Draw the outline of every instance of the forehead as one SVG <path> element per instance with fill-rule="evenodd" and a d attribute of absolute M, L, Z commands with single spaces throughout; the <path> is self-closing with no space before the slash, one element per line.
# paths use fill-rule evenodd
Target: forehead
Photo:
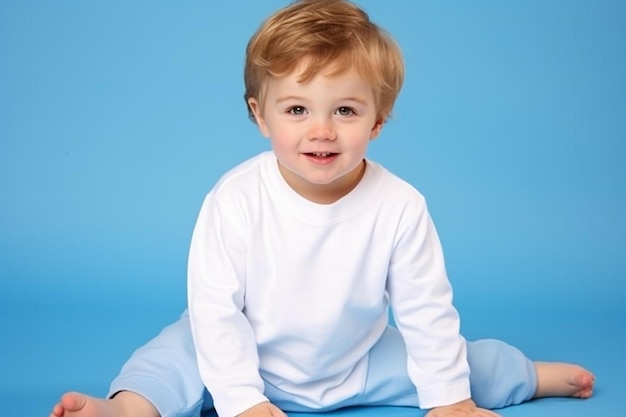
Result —
<path fill-rule="evenodd" d="M 289 74 L 277 76 L 269 76 L 267 80 L 265 94 L 270 95 L 279 94 L 286 91 L 305 92 L 313 94 L 340 95 L 349 92 L 361 95 L 373 95 L 373 89 L 371 84 L 367 80 L 363 78 L 359 72 L 352 68 L 341 71 L 337 71 L 333 68 L 327 68 L 309 77 L 303 77 L 307 68 L 298 68 Z"/>

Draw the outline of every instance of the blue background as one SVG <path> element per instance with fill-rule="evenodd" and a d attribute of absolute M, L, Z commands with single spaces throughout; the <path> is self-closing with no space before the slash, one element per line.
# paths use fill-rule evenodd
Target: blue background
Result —
<path fill-rule="evenodd" d="M 243 99 L 242 68 L 245 43 L 264 17 L 287 3 L 280 1 L 211 2 L 97 1 L 0 1 L 0 325 L 0 405 L 13 415 L 46 415 L 60 394 L 71 388 L 102 396 L 128 354 L 180 314 L 185 305 L 186 257 L 190 235 L 203 196 L 225 170 L 269 146 L 248 119 Z M 502 415 L 599 415 L 618 411 L 626 367 L 620 357 L 626 347 L 626 272 L 626 3 L 618 0 L 472 1 L 413 2 L 365 0 L 358 2 L 397 39 L 406 57 L 407 79 L 392 118 L 368 155 L 418 187 L 426 196 L 439 231 L 467 338 L 498 337 L 517 345 L 534 358 L 583 362 L 598 375 L 597 397 L 589 401 L 545 400 L 506 410 Z"/>

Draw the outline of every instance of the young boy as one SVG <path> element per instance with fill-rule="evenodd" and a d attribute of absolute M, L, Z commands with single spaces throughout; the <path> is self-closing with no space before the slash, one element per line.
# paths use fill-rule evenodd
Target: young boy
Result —
<path fill-rule="evenodd" d="M 595 377 L 590 372 L 571 364 L 533 363 L 516 349 L 494 339 L 467 343 L 459 333 L 459 317 L 453 306 L 441 248 L 423 197 L 412 187 L 365 156 L 369 142 L 379 135 L 402 85 L 404 69 L 399 48 L 360 8 L 344 0 L 303 0 L 282 9 L 263 23 L 248 45 L 245 71 L 246 99 L 250 115 L 271 143 L 272 151 L 254 157 L 225 174 L 206 197 L 193 234 L 188 267 L 189 313 L 133 355 L 112 385 L 110 399 L 97 399 L 74 393 L 66 394 L 53 410 L 52 417 L 135 417 L 199 415 L 200 410 L 215 407 L 219 416 L 285 416 L 287 411 L 325 411 L 353 405 L 397 405 L 430 409 L 427 416 L 497 416 L 485 408 L 498 408 L 543 396 L 591 397 Z M 388 326 L 388 306 L 392 311 L 399 330 Z"/>

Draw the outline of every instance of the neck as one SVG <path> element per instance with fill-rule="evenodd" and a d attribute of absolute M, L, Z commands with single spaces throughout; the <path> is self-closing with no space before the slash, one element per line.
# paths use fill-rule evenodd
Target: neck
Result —
<path fill-rule="evenodd" d="M 309 183 L 298 177 L 286 169 L 279 163 L 279 169 L 281 174 L 289 186 L 297 193 L 304 198 L 318 204 L 330 204 L 334 203 L 352 191 L 360 182 L 365 172 L 366 166 L 365 159 L 359 165 L 348 174 L 329 184 L 318 185 Z"/>

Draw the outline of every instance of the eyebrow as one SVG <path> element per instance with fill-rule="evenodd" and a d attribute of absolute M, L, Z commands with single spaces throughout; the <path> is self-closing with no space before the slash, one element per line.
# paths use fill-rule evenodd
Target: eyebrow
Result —
<path fill-rule="evenodd" d="M 334 101 L 340 102 L 345 101 L 350 101 L 358 103 L 362 105 L 366 105 L 367 104 L 367 100 L 357 97 L 344 97 Z M 298 101 L 309 101 L 303 97 L 297 96 L 284 96 L 276 99 L 276 103 L 282 103 L 282 102 L 291 100 Z"/>
<path fill-rule="evenodd" d="M 297 96 L 282 96 L 284 97 L 279 97 L 276 99 L 276 103 L 280 103 L 286 101 L 292 100 L 297 101 L 303 101 L 304 99 L 304 98 Z"/>

